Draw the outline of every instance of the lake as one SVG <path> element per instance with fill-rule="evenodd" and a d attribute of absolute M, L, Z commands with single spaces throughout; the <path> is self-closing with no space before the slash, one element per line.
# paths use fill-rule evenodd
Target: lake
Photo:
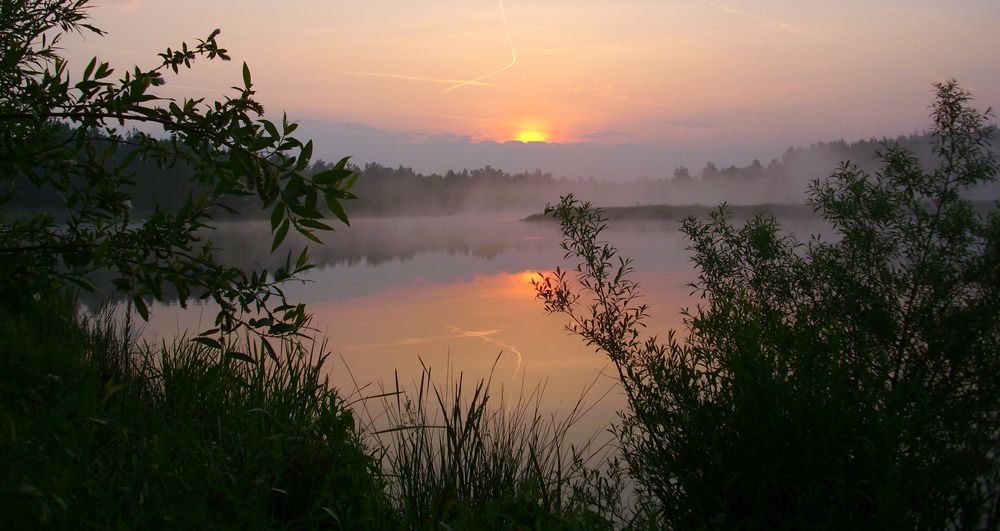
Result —
<path fill-rule="evenodd" d="M 540 272 L 552 271 L 555 267 L 572 268 L 575 264 L 563 259 L 557 223 L 521 221 L 522 215 L 462 215 L 441 217 L 389 218 L 360 218 L 352 220 L 352 226 L 324 236 L 325 246 L 310 245 L 310 254 L 319 267 L 309 273 L 306 284 L 289 284 L 286 291 L 292 301 L 304 302 L 314 317 L 313 326 L 332 354 L 329 370 L 333 384 L 346 396 L 366 396 L 388 389 L 414 387 L 426 365 L 440 384 L 452 381 L 461 374 L 466 381 L 492 377 L 494 394 L 517 395 L 544 385 L 541 409 L 558 414 L 572 408 L 588 386 L 587 402 L 595 406 L 581 424 L 583 430 L 605 428 L 624 405 L 606 358 L 566 330 L 564 316 L 546 315 L 530 281 Z M 603 236 L 634 260 L 634 278 L 640 282 L 643 303 L 649 306 L 648 332 L 660 335 L 681 326 L 680 308 L 699 302 L 687 284 L 696 277 L 677 220 L 647 220 L 640 222 L 612 222 Z M 270 256 L 269 226 L 265 221 L 223 222 L 210 238 L 225 250 L 228 259 L 243 267 L 274 267 L 284 259 L 284 249 Z M 184 311 L 174 303 L 151 306 L 152 319 L 141 332 L 143 338 L 154 342 L 209 328 L 216 311 L 209 305 L 192 305 Z M 816 231 L 819 223 L 796 220 L 799 235 Z M 294 257 L 304 240 L 290 238 Z"/>

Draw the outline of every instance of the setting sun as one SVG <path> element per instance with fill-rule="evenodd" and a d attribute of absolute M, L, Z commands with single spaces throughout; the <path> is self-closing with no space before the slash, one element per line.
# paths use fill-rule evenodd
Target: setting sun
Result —
<path fill-rule="evenodd" d="M 523 131 L 517 134 L 517 140 L 524 143 L 533 142 L 546 142 L 550 136 L 542 132 L 536 131 Z"/>

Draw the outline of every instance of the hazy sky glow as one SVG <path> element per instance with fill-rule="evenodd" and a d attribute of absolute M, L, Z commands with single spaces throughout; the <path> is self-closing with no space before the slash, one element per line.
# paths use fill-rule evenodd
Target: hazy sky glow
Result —
<path fill-rule="evenodd" d="M 684 0 L 454 0 L 338 2 L 307 0 L 293 2 L 105 0 L 91 11 L 94 23 L 110 32 L 110 37 L 66 40 L 70 57 L 81 69 L 87 56 L 98 55 L 118 65 L 152 65 L 159 50 L 222 28 L 220 40 L 235 59 L 221 68 L 204 64 L 166 86 L 163 94 L 210 96 L 238 82 L 241 60 L 250 63 L 259 96 L 271 112 L 284 111 L 319 128 L 351 126 L 390 137 L 393 142 L 462 144 L 523 139 L 567 143 L 635 144 L 663 149 L 677 158 L 739 162 L 750 156 L 775 157 L 786 146 L 840 138 L 855 139 L 912 132 L 925 128 L 932 82 L 954 77 L 973 92 L 981 107 L 1000 104 L 1000 3 L 993 0 L 916 1 Z M 341 150 L 368 149 L 340 133 Z"/>

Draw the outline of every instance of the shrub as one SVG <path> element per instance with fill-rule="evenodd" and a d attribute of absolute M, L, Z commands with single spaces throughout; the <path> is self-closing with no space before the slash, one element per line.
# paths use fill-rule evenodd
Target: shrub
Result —
<path fill-rule="evenodd" d="M 936 85 L 932 134 L 938 167 L 926 171 L 911 154 L 889 142 L 880 156 L 884 169 L 872 176 L 846 162 L 828 179 L 811 183 L 809 202 L 834 229 L 836 240 L 802 242 L 783 232 L 777 220 L 761 213 L 741 227 L 732 226 L 723 206 L 707 222 L 690 217 L 683 223 L 699 278 L 691 285 L 704 302 L 686 311 L 683 333 L 670 332 L 665 341 L 641 334 L 646 307 L 638 303 L 631 262 L 599 237 L 607 222 L 602 212 L 568 197 L 547 210 L 561 221 L 566 256 L 578 259 L 575 284 L 563 269 L 535 284 L 547 310 L 570 316 L 569 328 L 612 359 L 630 403 L 617 430 L 629 469 L 663 525 L 673 528 L 994 528 L 1000 524 L 1000 379 L 1000 214 L 979 212 L 961 194 L 966 189 L 995 178 L 999 164 L 989 148 L 991 111 L 980 113 L 969 106 L 970 95 L 952 81 Z"/>

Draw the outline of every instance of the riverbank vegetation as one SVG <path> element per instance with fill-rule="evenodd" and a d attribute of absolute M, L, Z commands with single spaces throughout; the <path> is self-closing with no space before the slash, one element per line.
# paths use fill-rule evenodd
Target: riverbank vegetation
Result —
<path fill-rule="evenodd" d="M 473 389 L 441 389 L 427 380 L 407 394 L 393 391 L 349 405 L 327 381 L 321 345 L 285 341 L 274 357 L 250 343 L 242 356 L 222 356 L 217 349 L 183 339 L 160 347 L 136 344 L 125 324 L 108 317 L 81 320 L 70 301 L 55 294 L 23 308 L 0 307 L 0 484 L 0 524 L 9 529 L 419 529 L 505 527 L 610 529 L 614 514 L 621 514 L 619 485 L 607 485 L 590 469 L 592 453 L 574 452 L 564 439 L 569 423 L 548 422 L 527 400 L 510 408 L 493 400 L 489 386 L 480 381 Z M 391 415 L 391 428 L 377 435 L 356 413 L 365 401 Z"/>
<path fill-rule="evenodd" d="M 228 528 L 248 529 L 264 527 L 329 528 L 339 521 L 365 523 L 379 514 L 382 486 L 374 469 L 378 464 L 362 444 L 352 415 L 320 374 L 322 358 L 296 344 L 279 350 L 277 363 L 252 347 L 246 356 L 221 358 L 218 350 L 183 339 L 160 349 L 136 346 L 127 331 L 109 319 L 79 321 L 70 302 L 56 296 L 15 312 L 4 307 L 0 366 L 4 399 L 0 414 L 5 427 L 0 447 L 5 528 L 103 529 Z"/>
<path fill-rule="evenodd" d="M 980 113 L 970 106 L 970 96 L 953 81 L 939 84 L 931 119 L 937 166 L 925 170 L 912 153 L 891 143 L 881 153 L 882 170 L 872 175 L 847 162 L 829 178 L 813 181 L 808 201 L 835 230 L 836 239 L 800 241 L 783 231 L 774 216 L 759 214 L 737 227 L 723 206 L 708 219 L 688 218 L 681 229 L 689 238 L 697 278 L 691 285 L 702 301 L 685 312 L 684 330 L 661 338 L 644 335 L 645 310 L 629 259 L 600 237 L 608 222 L 603 212 L 568 197 L 548 211 L 561 221 L 566 256 L 578 262 L 573 272 L 561 270 L 535 284 L 547 310 L 568 315 L 572 331 L 613 361 L 630 405 L 616 431 L 629 472 L 662 525 L 669 528 L 992 529 L 1000 524 L 1000 379 L 1000 211 L 977 212 L 961 192 L 996 179 L 999 161 L 991 149 L 990 112 Z"/>
<path fill-rule="evenodd" d="M 580 264 L 536 283 L 547 310 L 568 315 L 571 329 L 612 360 L 629 403 L 614 430 L 618 453 L 569 445 L 566 433 L 582 410 L 579 404 L 560 421 L 543 418 L 532 391 L 512 402 L 496 401 L 489 381 L 434 385 L 429 368 L 415 389 L 391 388 L 347 398 L 327 381 L 327 350 L 312 339 L 306 307 L 286 299 L 281 286 L 313 267 L 307 251 L 291 255 L 275 270 L 251 271 L 225 263 L 201 234 L 219 216 L 252 206 L 267 213 L 272 250 L 293 230 L 317 242 L 331 219 L 348 223 L 344 202 L 353 199 L 357 174 L 344 159 L 333 165 L 312 163 L 312 144 L 295 139 L 295 123 L 265 119 L 247 66 L 231 97 L 218 102 L 159 99 L 150 89 L 199 60 L 229 60 L 215 30 L 195 45 L 166 50 L 153 70 L 131 69 L 114 82 L 112 66 L 94 60 L 74 80 L 56 45 L 62 32 L 102 32 L 86 24 L 86 0 L 3 2 L 0 125 L 0 527 L 20 529 L 214 529 L 703 528 L 996 528 L 1000 523 L 1000 321 L 1000 213 L 970 204 L 963 193 L 995 181 L 998 169 L 989 112 L 979 114 L 955 82 L 938 84 L 929 143 L 933 169 L 898 143 L 885 142 L 874 174 L 850 163 L 810 187 L 809 204 L 836 229 L 837 240 L 800 242 L 783 233 L 774 217 L 761 214 L 736 227 L 725 209 L 685 221 L 703 304 L 687 311 L 684 333 L 648 338 L 631 262 L 601 237 L 606 213 L 568 197 L 548 211 L 561 221 L 567 256 Z M 212 300 L 220 309 L 211 328 L 162 346 L 137 343 L 129 318 L 147 319 L 149 300 Z M 190 193 L 173 207 L 136 212 L 132 191 L 138 162 L 167 170 L 181 163 L 192 170 Z M 133 312 L 81 312 L 76 297 L 94 272 L 111 277 Z M 48 190 L 62 213 L 12 208 L 25 188 Z M 126 123 L 156 124 L 163 134 L 118 131 Z"/>
<path fill-rule="evenodd" d="M 153 90 L 201 61 L 230 61 L 214 30 L 198 43 L 164 50 L 156 67 L 121 72 L 95 58 L 79 72 L 71 71 L 58 46 L 63 35 L 73 32 L 103 35 L 87 21 L 87 0 L 5 2 L 0 7 L 0 87 L 0 329 L 0 529 L 269 529 L 497 527 L 609 527 L 609 523 L 575 487 L 585 479 L 583 457 L 564 447 L 564 430 L 523 409 L 508 410 L 492 403 L 489 386 L 479 385 L 471 398 L 459 392 L 450 401 L 429 381 L 413 392 L 415 403 L 392 391 L 397 407 L 394 424 L 380 434 L 363 424 L 325 377 L 327 351 L 310 340 L 306 307 L 286 298 L 282 287 L 313 267 L 307 250 L 291 254 L 273 270 L 247 270 L 225 261 L 205 236 L 219 217 L 262 212 L 269 221 L 271 250 L 279 249 L 291 231 L 317 243 L 331 219 L 348 224 L 344 205 L 357 176 L 345 159 L 317 170 L 311 163 L 313 144 L 296 139 L 294 122 L 268 120 L 256 97 L 250 69 L 243 64 L 241 82 L 222 101 L 159 98 Z M 212 326 L 169 345 L 136 344 L 131 325 L 78 308 L 77 294 L 93 289 L 92 274 L 106 278 L 127 303 L 127 316 L 147 320 L 149 301 L 211 300 L 219 309 Z M 184 195 L 152 207 L 139 204 L 136 182 L 153 170 L 175 178 L 184 167 Z M 57 203 L 39 208 L 23 205 L 34 194 Z"/>

